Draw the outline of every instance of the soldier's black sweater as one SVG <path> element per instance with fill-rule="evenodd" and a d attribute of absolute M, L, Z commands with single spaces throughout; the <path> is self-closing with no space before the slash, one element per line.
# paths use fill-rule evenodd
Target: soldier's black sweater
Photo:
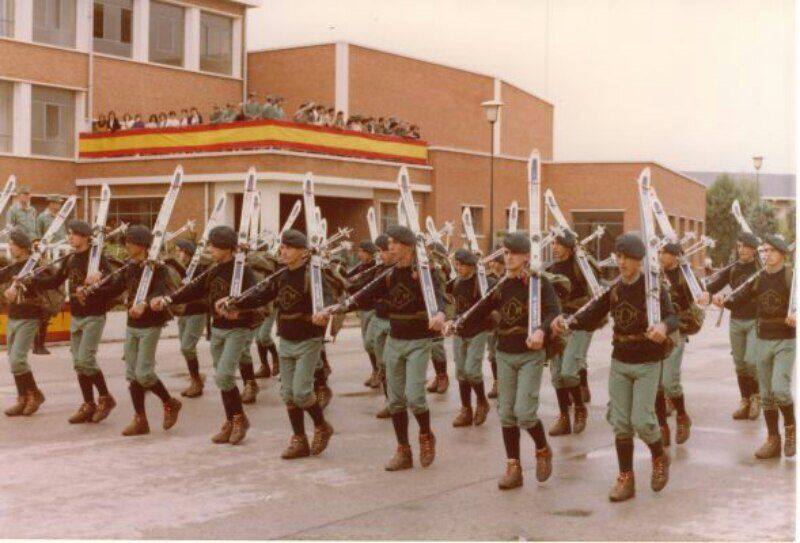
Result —
<path fill-rule="evenodd" d="M 17 320 L 34 319 L 40 319 L 45 315 L 44 304 L 41 289 L 35 285 L 31 285 L 24 293 L 19 303 L 14 302 L 8 303 L 3 292 L 3 301 L 8 304 L 8 318 Z M 11 281 L 16 274 L 20 271 L 25 264 L 25 260 L 11 264 L 0 271 L 0 283 L 6 284 Z"/>
<path fill-rule="evenodd" d="M 167 312 L 155 312 L 150 309 L 149 302 L 152 298 L 168 294 L 166 282 L 166 271 L 162 264 L 156 264 L 146 299 L 147 306 L 140 317 L 135 318 L 128 314 L 127 319 L 127 326 L 134 328 L 142 328 L 161 327 L 171 318 Z M 144 267 L 144 262 L 137 262 L 127 261 L 132 264 L 123 272 L 117 275 L 106 290 L 110 297 L 114 298 L 126 292 L 127 304 L 128 309 L 133 305 Z"/>
<path fill-rule="evenodd" d="M 730 285 L 731 289 L 735 289 L 739 286 L 748 278 L 759 270 L 755 260 L 746 263 L 738 261 L 725 273 L 723 273 L 713 281 L 708 283 L 706 286 L 707 291 L 712 295 L 722 290 L 725 286 Z M 725 304 L 731 311 L 731 318 L 743 320 L 756 319 L 756 301 L 754 297 L 744 297 L 736 300 L 736 303 Z"/>
<path fill-rule="evenodd" d="M 113 302 L 113 297 L 108 295 L 108 287 L 100 287 L 87 297 L 83 303 L 76 296 L 77 289 L 84 285 L 87 273 L 90 250 L 87 250 L 70 255 L 49 273 L 40 275 L 31 281 L 41 289 L 54 289 L 59 287 L 68 279 L 71 314 L 76 317 L 101 316 L 107 312 Z M 107 259 L 101 255 L 99 267 L 99 271 L 104 275 L 112 271 Z"/>
<path fill-rule="evenodd" d="M 629 284 L 619 280 L 606 292 L 588 307 L 586 311 L 577 316 L 571 328 L 576 329 L 599 322 L 610 313 L 614 321 L 613 331 L 614 335 L 612 357 L 619 361 L 631 364 L 653 362 L 663 360 L 666 354 L 664 347 L 648 339 L 644 335 L 648 328 L 647 313 L 645 297 L 644 276 L 640 274 L 634 282 Z M 667 326 L 667 332 L 671 333 L 677 329 L 678 323 L 667 289 L 663 288 L 660 291 L 660 301 L 661 321 Z"/>
<path fill-rule="evenodd" d="M 307 262 L 295 270 L 286 269 L 263 290 L 238 304 L 237 308 L 250 309 L 262 306 L 274 300 L 277 308 L 277 328 L 278 336 L 285 340 L 296 341 L 325 337 L 325 326 L 317 326 L 311 321 L 312 313 L 312 300 L 310 280 L 310 272 Z M 332 294 L 327 284 L 323 280 L 323 297 L 326 306 L 332 302 Z"/>
<path fill-rule="evenodd" d="M 668 283 L 670 299 L 674 305 L 676 313 L 681 313 L 689 309 L 693 305 L 693 300 L 688 285 L 685 280 L 679 266 L 676 266 L 671 269 L 664 269 L 664 273 Z"/>
<path fill-rule="evenodd" d="M 218 300 L 229 296 L 233 274 L 234 260 L 214 265 L 203 278 L 172 297 L 172 303 L 181 304 L 196 301 L 203 301 L 206 307 L 213 308 Z M 229 319 L 213 311 L 212 326 L 220 329 L 251 328 L 253 316 L 251 311 L 241 311 L 236 319 Z M 243 269 L 242 286 L 242 292 L 256 282 L 250 266 L 245 265 Z"/>
<path fill-rule="evenodd" d="M 586 281 L 573 254 L 571 257 L 563 261 L 557 261 L 550 265 L 546 270 L 550 273 L 560 275 L 565 277 L 569 280 L 570 286 L 568 290 L 563 289 L 556 285 L 554 287 L 555 291 L 559 298 L 562 310 L 565 315 L 571 315 L 589 301 L 591 295 Z M 578 330 L 592 331 L 597 328 L 583 327 L 574 329 Z M 596 327 L 603 327 L 604 321 L 600 321 Z"/>
<path fill-rule="evenodd" d="M 447 284 L 446 292 L 454 297 L 455 301 L 455 316 L 458 317 L 462 315 L 473 306 L 482 298 L 479 285 L 477 274 L 473 273 L 469 278 L 463 278 L 459 277 Z M 472 320 L 466 325 L 458 331 L 458 335 L 464 338 L 469 338 L 473 337 L 479 333 L 490 330 L 493 326 L 492 320 L 488 317 L 478 320 Z M 487 277 L 489 289 L 496 283 L 495 279 Z"/>
<path fill-rule="evenodd" d="M 494 293 L 465 321 L 464 326 L 471 326 L 474 321 L 484 321 L 492 311 L 497 311 L 500 316 L 500 321 L 496 328 L 498 350 L 507 353 L 524 353 L 529 351 L 526 343 L 528 332 L 529 280 L 527 276 L 513 278 L 507 277 Z M 552 284 L 545 278 L 541 276 L 541 316 L 539 328 L 545 333 L 545 342 L 550 341 L 550 325 L 560 311 L 559 303 Z"/>
<path fill-rule="evenodd" d="M 371 307 L 383 300 L 388 305 L 388 316 L 390 323 L 390 336 L 396 339 L 410 340 L 440 337 L 440 333 L 428 329 L 428 317 L 422 291 L 421 282 L 415 268 L 411 266 L 400 267 L 396 266 L 383 281 L 376 281 L 360 295 L 357 301 L 357 308 L 362 309 Z M 443 294 L 436 280 L 432 280 L 436 299 L 437 311 L 444 312 Z M 345 311 L 350 311 L 354 307 L 346 307 Z"/>
<path fill-rule="evenodd" d="M 791 339 L 796 338 L 796 329 L 785 323 L 788 311 L 790 291 L 791 271 L 784 265 L 780 270 L 772 273 L 763 270 L 755 281 L 742 289 L 734 298 L 725 303 L 726 308 L 729 303 L 734 304 L 742 298 L 751 298 L 756 300 L 757 338 L 768 340 Z"/>
<path fill-rule="evenodd" d="M 204 314 L 209 312 L 209 307 L 206 300 L 202 298 L 198 300 L 193 300 L 187 303 L 186 304 L 182 314 L 184 316 L 190 316 Z M 171 266 L 179 273 L 182 278 L 186 278 L 186 268 L 174 259 L 171 259 L 164 263 Z M 198 278 L 210 267 L 205 264 L 198 264 L 193 275 L 193 278 Z"/>
<path fill-rule="evenodd" d="M 390 306 L 387 300 L 382 298 L 378 299 L 372 298 L 359 305 L 359 308 L 364 311 L 374 310 L 377 317 L 388 321 L 391 310 Z M 359 280 L 360 287 L 355 289 L 348 289 L 353 295 L 367 286 L 371 282 L 383 274 L 390 266 L 382 264 L 370 272 L 364 274 L 364 281 Z"/>

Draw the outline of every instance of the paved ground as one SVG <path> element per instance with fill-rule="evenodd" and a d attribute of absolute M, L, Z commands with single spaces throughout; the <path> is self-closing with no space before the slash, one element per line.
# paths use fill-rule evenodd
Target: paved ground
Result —
<path fill-rule="evenodd" d="M 687 406 L 695 422 L 687 444 L 670 448 L 673 463 L 670 486 L 657 495 L 649 490 L 649 454 L 641 441 L 636 444 L 637 499 L 621 504 L 609 504 L 606 495 L 617 471 L 612 436 L 604 417 L 610 344 L 608 329 L 597 335 L 590 351 L 590 377 L 593 394 L 588 428 L 582 435 L 551 439 L 555 452 L 554 476 L 544 484 L 534 482 L 532 443 L 523 440 L 526 485 L 517 491 L 499 492 L 495 484 L 505 465 L 496 411 L 483 427 L 457 430 L 449 426 L 458 409 L 456 386 L 443 397 L 430 397 L 439 451 L 433 467 L 389 474 L 381 468 L 395 448 L 390 423 L 371 417 L 381 404 L 381 397 L 361 386 L 368 364 L 355 329 L 346 330 L 331 350 L 335 397 L 327 413 L 337 432 L 323 456 L 286 463 L 278 457 L 289 436 L 275 381 L 264 381 L 258 404 L 247 410 L 253 425 L 243 446 L 213 446 L 208 439 L 221 423 L 221 405 L 213 383 L 201 399 L 187 400 L 178 425 L 167 433 L 160 429 L 161 412 L 153 396 L 148 396 L 152 434 L 137 438 L 124 438 L 118 433 L 133 415 L 124 381 L 120 343 L 103 344 L 100 358 L 119 406 L 107 421 L 97 425 L 68 426 L 66 419 L 77 406 L 79 395 L 65 347 L 56 347 L 52 356 L 31 358 L 47 402 L 32 419 L 0 419 L 0 466 L 0 537 L 12 538 L 451 539 L 513 540 L 546 539 L 607 540 L 790 540 L 795 534 L 795 461 L 756 461 L 752 453 L 764 437 L 763 422 L 735 422 L 729 417 L 738 398 L 724 329 L 711 324 L 690 344 L 684 367 Z M 159 345 L 159 371 L 169 389 L 176 391 L 185 384 L 185 371 L 175 338 Z M 543 387 L 542 417 L 548 426 L 557 411 L 549 380 Z M 7 404 L 15 393 L 6 367 L 0 374 L 0 393 Z M 209 358 L 204 344 L 201 363 L 208 368 Z"/>

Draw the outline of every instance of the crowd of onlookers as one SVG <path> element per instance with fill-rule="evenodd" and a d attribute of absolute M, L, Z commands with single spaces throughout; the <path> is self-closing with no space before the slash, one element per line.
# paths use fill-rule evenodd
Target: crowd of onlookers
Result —
<path fill-rule="evenodd" d="M 372 134 L 388 135 L 420 139 L 419 126 L 391 117 L 371 117 L 356 114 L 347 116 L 344 112 L 312 102 L 308 102 L 301 105 L 292 117 L 293 122 Z M 146 122 L 140 114 L 132 115 L 126 113 L 120 118 L 112 111 L 105 115 L 101 114 L 93 124 L 93 132 L 111 132 L 134 129 L 179 127 L 203 124 L 204 118 L 196 107 L 182 109 L 179 115 L 175 110 L 150 115 Z M 250 93 L 246 102 L 236 105 L 228 103 L 223 107 L 215 104 L 207 121 L 211 124 L 218 124 L 265 119 L 285 120 L 286 116 L 283 106 L 283 97 L 276 95 L 267 95 L 263 103 L 259 102 L 256 93 Z"/>

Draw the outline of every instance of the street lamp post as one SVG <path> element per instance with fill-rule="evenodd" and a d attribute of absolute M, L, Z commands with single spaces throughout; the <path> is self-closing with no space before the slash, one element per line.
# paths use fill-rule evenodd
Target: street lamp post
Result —
<path fill-rule="evenodd" d="M 763 156 L 754 156 L 752 158 L 754 167 L 756 171 L 756 178 L 757 194 L 760 202 L 761 196 L 760 186 L 759 179 L 759 174 L 761 167 L 763 163 Z"/>
<path fill-rule="evenodd" d="M 499 109 L 504 105 L 496 100 L 492 100 L 481 103 L 490 126 L 491 143 L 490 148 L 490 172 L 489 195 L 489 216 L 488 245 L 487 254 L 493 250 L 494 246 L 494 174 L 494 163 L 495 147 L 494 143 L 495 137 L 495 125 L 499 116 Z"/>

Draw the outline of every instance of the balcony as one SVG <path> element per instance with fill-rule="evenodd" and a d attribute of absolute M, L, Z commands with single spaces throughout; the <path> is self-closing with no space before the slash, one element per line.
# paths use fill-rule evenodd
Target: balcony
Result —
<path fill-rule="evenodd" d="M 98 133 L 81 133 L 79 141 L 79 159 L 92 159 L 219 152 L 230 152 L 274 149 L 413 164 L 427 164 L 428 148 L 426 141 L 403 137 L 367 134 L 359 132 L 276 120 L 256 120 L 213 125 L 208 124 L 174 128 L 143 129 Z"/>

